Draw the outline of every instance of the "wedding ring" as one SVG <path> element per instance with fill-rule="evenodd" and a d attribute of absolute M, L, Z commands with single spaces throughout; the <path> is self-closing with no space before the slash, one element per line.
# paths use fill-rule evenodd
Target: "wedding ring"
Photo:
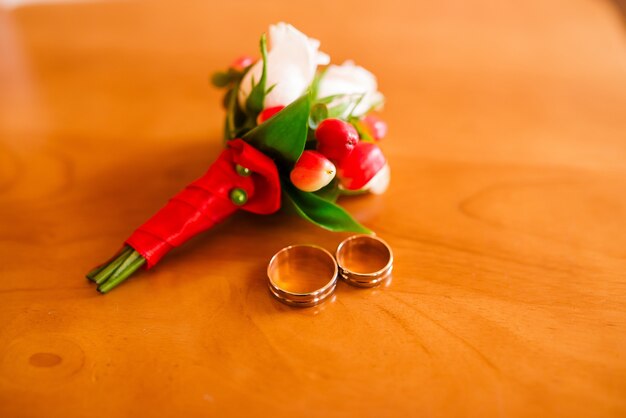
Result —
<path fill-rule="evenodd" d="M 337 284 L 338 268 L 334 258 L 328 251 L 320 247 L 312 245 L 294 245 L 283 248 L 272 257 L 267 268 L 268 283 L 270 291 L 278 300 L 291 306 L 304 307 L 314 306 L 320 303 L 333 293 Z"/>
<path fill-rule="evenodd" d="M 350 284 L 360 287 L 373 287 L 390 277 L 393 265 L 393 254 L 391 248 L 387 243 L 378 237 L 367 235 L 354 235 L 343 241 L 338 247 L 336 253 L 336 258 L 340 274 L 343 279 Z"/>

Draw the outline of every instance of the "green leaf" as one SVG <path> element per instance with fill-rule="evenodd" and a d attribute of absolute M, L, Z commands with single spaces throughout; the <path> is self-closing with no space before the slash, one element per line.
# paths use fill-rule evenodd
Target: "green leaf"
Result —
<path fill-rule="evenodd" d="M 288 199 L 293 205 L 298 214 L 307 220 L 325 229 L 335 232 L 354 232 L 371 234 L 371 231 L 352 218 L 352 216 L 341 207 L 314 194 L 301 191 L 296 188 L 288 181 L 283 181 L 283 189 Z"/>
<path fill-rule="evenodd" d="M 238 110 L 237 97 L 237 93 L 239 89 L 239 83 L 238 81 L 230 91 L 228 98 L 226 113 L 226 117 L 224 131 L 224 138 L 228 140 L 236 138 L 237 125 L 236 127 L 236 115 Z"/>
<path fill-rule="evenodd" d="M 246 110 L 254 117 L 263 110 L 263 105 L 265 97 L 268 91 L 266 91 L 267 61 L 267 46 L 266 35 L 262 34 L 260 42 L 260 47 L 263 64 L 261 77 L 257 85 L 254 83 L 254 79 L 251 80 L 252 84 L 252 88 L 246 102 Z"/>
<path fill-rule="evenodd" d="M 360 95 L 360 97 L 354 103 L 352 108 L 347 118 L 348 119 L 350 119 L 353 115 L 356 109 L 365 97 L 365 93 L 364 93 Z"/>
<path fill-rule="evenodd" d="M 363 195 L 368 193 L 368 190 L 361 189 L 357 190 L 356 190 L 339 189 L 338 191 L 340 196 L 354 196 Z"/>
<path fill-rule="evenodd" d="M 319 190 L 313 193 L 325 200 L 329 201 L 334 203 L 341 194 L 341 190 L 339 188 L 339 183 L 337 178 L 335 178 L 326 186 Z"/>
<path fill-rule="evenodd" d="M 321 103 L 315 103 L 311 108 L 309 119 L 309 125 L 311 129 L 315 130 L 320 123 L 324 120 L 328 118 L 329 113 L 326 105 Z"/>
<path fill-rule="evenodd" d="M 277 85 L 278 84 L 274 84 L 268 88 L 265 93 L 266 95 L 270 93 Z"/>
<path fill-rule="evenodd" d="M 337 104 L 331 107 L 329 107 L 328 113 L 328 117 L 331 118 L 338 118 L 343 119 L 343 116 L 352 104 L 351 102 L 346 101 Z"/>
<path fill-rule="evenodd" d="M 320 82 L 326 71 L 326 69 L 322 69 L 315 74 L 313 81 L 311 85 L 311 92 L 313 99 L 317 98 L 319 87 Z"/>
<path fill-rule="evenodd" d="M 221 88 L 228 86 L 232 79 L 229 73 L 221 72 L 218 72 L 214 73 L 211 79 L 212 84 L 216 87 Z"/>
<path fill-rule="evenodd" d="M 350 96 L 351 95 L 341 94 L 335 94 L 337 95 L 326 96 L 321 98 L 316 98 L 314 103 L 330 104 L 334 101 Z"/>
<path fill-rule="evenodd" d="M 271 118 L 247 132 L 242 138 L 259 149 L 290 164 L 295 163 L 303 152 L 308 132 L 308 121 L 311 103 L 311 95 L 307 92 Z"/>

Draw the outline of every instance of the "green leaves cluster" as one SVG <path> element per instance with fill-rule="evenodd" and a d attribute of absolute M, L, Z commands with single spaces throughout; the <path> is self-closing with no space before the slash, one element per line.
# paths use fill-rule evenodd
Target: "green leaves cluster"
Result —
<path fill-rule="evenodd" d="M 304 192 L 294 187 L 289 180 L 289 171 L 304 151 L 310 131 L 309 122 L 311 113 L 312 95 L 308 92 L 265 122 L 259 125 L 244 135 L 242 138 L 267 154 L 274 157 L 280 169 L 285 199 L 294 207 L 297 213 L 305 219 L 321 227 L 331 231 L 347 231 L 365 233 L 372 233 L 351 217 L 349 213 L 334 203 L 340 193 L 337 181 L 333 181 L 330 185 L 316 193 Z"/>

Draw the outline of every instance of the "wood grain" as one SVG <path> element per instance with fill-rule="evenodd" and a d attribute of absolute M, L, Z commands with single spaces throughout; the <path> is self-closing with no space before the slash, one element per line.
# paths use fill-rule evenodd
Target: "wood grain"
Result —
<path fill-rule="evenodd" d="M 623 20 L 608 2 L 587 1 L 467 2 L 317 2 L 310 4 L 275 0 L 264 2 L 120 2 L 30 6 L 0 13 L 0 417 L 201 417 L 299 416 L 308 417 L 618 417 L 626 415 L 626 64 Z M 319 38 L 335 63 L 351 57 L 376 73 L 388 101 L 385 113 L 391 131 L 383 146 L 392 166 L 392 183 L 387 195 L 343 200 L 346 207 L 393 246 L 397 260 L 390 286 L 363 291 L 340 283 L 333 299 L 318 308 L 299 310 L 283 306 L 268 295 L 264 270 L 271 255 L 285 245 L 311 242 L 333 250 L 344 236 L 322 231 L 287 213 L 260 218 L 243 213 L 169 255 L 156 270 L 143 273 L 103 298 L 83 278 L 84 272 L 120 246 L 120 241 L 176 191 L 203 172 L 219 151 L 222 120 L 218 91 L 208 86 L 208 75 L 241 53 L 253 53 L 260 33 L 280 18 Z"/>

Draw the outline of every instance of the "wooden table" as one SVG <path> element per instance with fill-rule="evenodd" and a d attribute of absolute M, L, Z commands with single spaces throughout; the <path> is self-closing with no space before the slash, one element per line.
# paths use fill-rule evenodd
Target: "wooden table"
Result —
<path fill-rule="evenodd" d="M 626 58 L 623 20 L 610 2 L 578 0 L 507 2 L 355 2 L 315 1 L 306 8 L 299 2 L 278 0 L 265 2 L 123 2 L 30 6 L 0 13 L 0 417 L 333 417 L 617 417 L 626 415 Z M 384 196 L 347 199 L 342 204 L 392 245 L 396 255 L 394 278 L 389 287 L 361 291 L 341 283 L 332 301 L 314 309 L 290 309 L 269 297 L 264 269 L 271 254 L 290 243 L 316 243 L 332 250 L 345 235 L 322 231 L 287 213 L 264 217 L 241 214 L 168 256 L 157 269 L 141 274 L 107 296 L 101 296 L 82 276 L 181 187 L 202 173 L 219 151 L 223 115 L 217 91 L 208 85 L 208 75 L 243 53 L 255 53 L 259 33 L 280 18 L 319 38 L 336 63 L 351 57 L 376 73 L 388 101 L 385 113 L 391 131 L 383 146 L 393 168 L 392 186 Z"/>

